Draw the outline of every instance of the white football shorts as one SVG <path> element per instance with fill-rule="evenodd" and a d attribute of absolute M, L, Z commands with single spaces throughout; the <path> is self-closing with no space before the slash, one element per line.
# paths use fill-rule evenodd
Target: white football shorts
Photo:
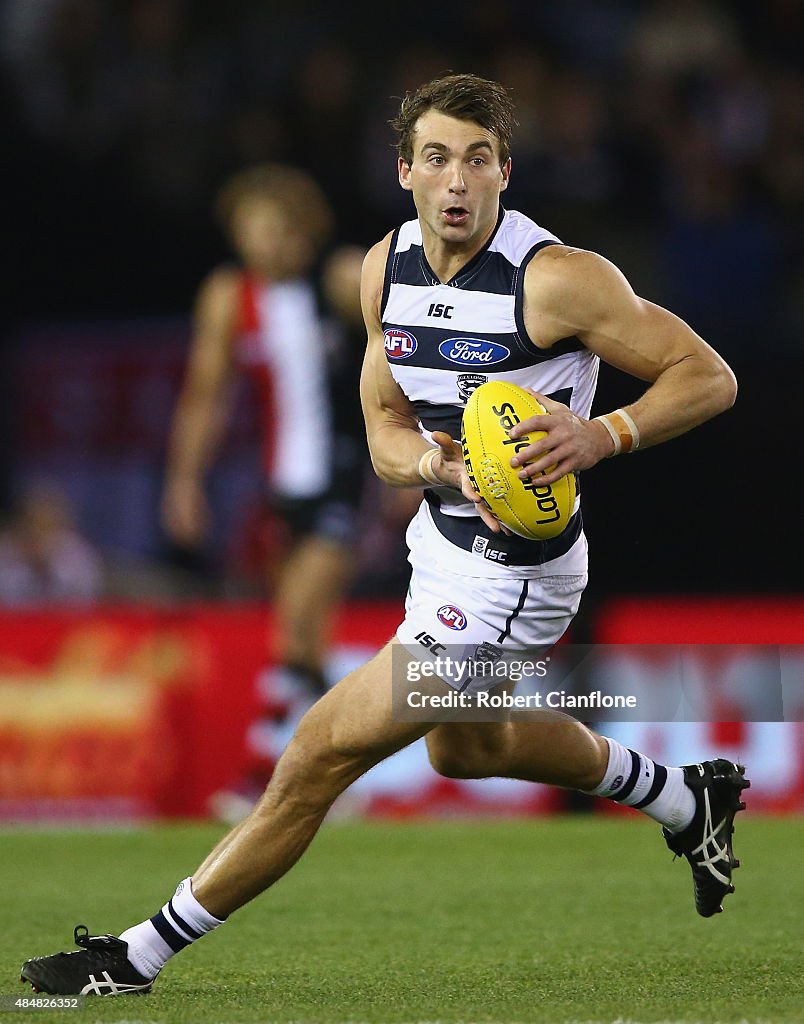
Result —
<path fill-rule="evenodd" d="M 413 570 L 405 608 L 405 617 L 397 630 L 397 636 L 408 652 L 423 660 L 446 654 L 457 660 L 512 658 L 517 652 L 539 650 L 553 646 L 563 635 L 577 612 L 587 580 L 586 574 L 544 576 L 537 578 L 490 578 L 451 573 L 442 562 L 411 555 Z M 495 686 L 494 678 L 468 680 L 441 675 L 455 689 L 473 692 Z"/>

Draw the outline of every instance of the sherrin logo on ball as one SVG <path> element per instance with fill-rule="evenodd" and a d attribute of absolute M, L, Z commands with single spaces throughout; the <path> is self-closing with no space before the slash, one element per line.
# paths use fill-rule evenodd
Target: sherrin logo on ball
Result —
<path fill-rule="evenodd" d="M 469 399 L 463 415 L 462 438 L 463 454 L 467 472 L 473 484 L 500 522 L 513 532 L 527 539 L 546 540 L 557 536 L 566 528 L 572 515 L 576 498 L 575 476 L 571 472 L 550 485 L 539 484 L 539 475 L 523 481 L 518 476 L 520 469 L 510 466 L 510 459 L 521 450 L 545 436 L 546 432 L 537 430 L 514 440 L 508 436 L 508 431 L 518 423 L 546 413 L 545 408 L 527 391 L 510 382 L 495 380 L 478 386 Z"/>

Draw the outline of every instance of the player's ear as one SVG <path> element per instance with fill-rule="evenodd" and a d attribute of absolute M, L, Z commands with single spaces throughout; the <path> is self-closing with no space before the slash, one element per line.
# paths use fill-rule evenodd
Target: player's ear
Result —
<path fill-rule="evenodd" d="M 501 191 L 507 189 L 510 178 L 511 168 L 511 160 L 510 156 L 502 166 L 501 164 L 501 177 L 502 175 Z"/>
<path fill-rule="evenodd" d="M 398 159 L 398 176 L 401 187 L 406 190 L 411 190 L 412 188 L 410 180 L 411 174 L 411 165 L 400 156 Z"/>

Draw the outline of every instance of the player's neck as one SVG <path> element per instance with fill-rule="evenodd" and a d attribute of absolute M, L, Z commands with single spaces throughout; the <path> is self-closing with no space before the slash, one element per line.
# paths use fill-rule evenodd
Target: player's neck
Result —
<path fill-rule="evenodd" d="M 483 234 L 470 239 L 453 242 L 446 240 L 422 227 L 422 237 L 424 253 L 430 268 L 442 283 L 448 282 L 484 248 L 496 229 L 496 219 Z"/>

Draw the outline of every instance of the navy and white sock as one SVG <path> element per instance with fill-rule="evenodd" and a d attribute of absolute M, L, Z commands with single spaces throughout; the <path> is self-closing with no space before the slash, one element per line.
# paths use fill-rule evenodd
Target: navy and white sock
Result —
<path fill-rule="evenodd" d="M 693 818 L 696 804 L 694 795 L 684 781 L 684 774 L 681 768 L 667 767 L 655 762 L 643 754 L 622 746 L 615 740 L 605 737 L 609 748 L 609 760 L 602 782 L 589 794 L 603 797 L 640 810 L 673 832 L 681 831 L 689 825 Z"/>
<path fill-rule="evenodd" d="M 173 897 L 153 917 L 124 931 L 119 937 L 128 943 L 127 957 L 138 972 L 148 979 L 154 979 L 169 958 L 224 922 L 210 915 L 193 896 L 190 877 L 178 884 Z"/>

